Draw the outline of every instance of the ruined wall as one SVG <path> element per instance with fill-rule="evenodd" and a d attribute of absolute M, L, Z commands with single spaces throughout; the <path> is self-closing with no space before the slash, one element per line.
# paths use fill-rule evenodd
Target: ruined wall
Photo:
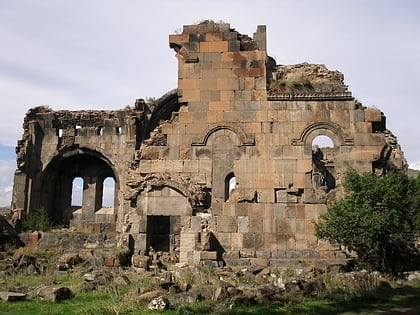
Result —
<path fill-rule="evenodd" d="M 146 254 L 150 248 L 176 253 L 182 262 L 219 261 L 230 264 L 246 264 L 252 262 L 267 264 L 281 264 L 291 259 L 339 259 L 345 257 L 335 247 L 318 241 L 314 235 L 314 222 L 326 209 L 326 203 L 341 196 L 343 175 L 349 166 L 363 172 L 383 172 L 391 167 L 402 169 L 407 166 L 394 136 L 386 129 L 384 116 L 378 109 L 366 108 L 356 101 L 348 90 L 341 72 L 328 70 L 324 65 L 301 64 L 290 66 L 277 66 L 275 60 L 266 55 L 266 26 L 258 26 L 253 38 L 239 33 L 226 24 L 219 24 L 208 21 L 195 25 L 184 26 L 183 33 L 169 36 L 170 47 L 174 49 L 178 60 L 178 89 L 165 95 L 152 106 L 140 104 L 126 110 L 103 112 L 58 112 L 38 108 L 27 114 L 24 136 L 18 147 L 19 170 L 15 177 L 14 206 L 28 211 L 52 198 L 43 186 L 44 177 L 54 188 L 59 183 L 68 183 L 59 176 L 70 178 L 81 172 L 88 177 L 87 183 L 99 185 L 103 176 L 111 174 L 116 180 L 116 197 L 113 218 L 107 216 L 105 222 L 116 222 L 116 227 L 132 250 Z M 81 214 L 72 213 L 75 226 L 101 222 L 101 217 L 95 217 L 97 189 L 92 188 L 92 196 L 82 205 Z M 313 146 L 317 136 L 327 136 L 333 143 L 332 147 Z M 59 127 L 63 125 L 63 136 L 56 135 Z M 58 212 L 54 205 L 48 207 L 52 213 Z M 88 164 L 93 173 L 80 166 Z M 105 129 L 102 135 L 98 134 L 98 127 Z"/>
<path fill-rule="evenodd" d="M 143 111 L 139 105 L 132 109 L 113 111 L 54 111 L 45 107 L 31 108 L 26 115 L 23 126 L 24 130 L 23 139 L 19 141 L 17 149 L 17 158 L 18 168 L 15 174 L 15 180 L 12 205 L 16 213 L 23 212 L 24 215 L 35 209 L 46 208 L 56 224 L 67 226 L 71 225 L 81 227 L 85 222 L 111 223 L 115 226 L 117 211 L 121 209 L 122 194 L 119 183 L 125 183 L 128 163 L 132 161 L 135 150 L 139 147 L 140 139 L 142 135 Z M 114 178 L 116 188 L 113 208 L 102 209 L 103 180 L 108 177 Z M 71 207 L 72 180 L 76 177 L 83 178 L 83 202 L 82 207 Z"/>

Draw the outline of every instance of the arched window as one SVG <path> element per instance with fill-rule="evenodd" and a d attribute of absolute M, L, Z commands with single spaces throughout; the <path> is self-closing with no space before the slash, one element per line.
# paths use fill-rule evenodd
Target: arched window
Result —
<path fill-rule="evenodd" d="M 114 206 L 115 186 L 115 182 L 114 178 L 110 177 L 108 177 L 104 180 L 103 185 L 102 203 L 102 207 L 112 207 Z"/>
<path fill-rule="evenodd" d="M 233 189 L 235 189 L 236 185 L 236 178 L 233 172 L 232 172 L 228 174 L 225 179 L 225 201 L 227 201 Z"/>
<path fill-rule="evenodd" d="M 325 135 L 318 135 L 313 139 L 312 144 L 312 163 L 313 161 L 312 179 L 313 185 L 315 189 L 320 189 L 326 192 L 330 191 L 332 189 L 336 187 L 334 164 L 334 143 L 330 137 Z"/>
<path fill-rule="evenodd" d="M 81 207 L 82 206 L 83 194 L 83 188 L 84 182 L 82 177 L 75 177 L 73 180 L 72 185 L 71 204 L 71 206 Z"/>
<path fill-rule="evenodd" d="M 317 138 L 316 136 L 312 142 L 312 146 L 317 146 L 320 148 L 324 148 L 328 147 L 332 148 L 334 147 L 334 143 L 331 138 L 325 135 L 318 135 Z"/>

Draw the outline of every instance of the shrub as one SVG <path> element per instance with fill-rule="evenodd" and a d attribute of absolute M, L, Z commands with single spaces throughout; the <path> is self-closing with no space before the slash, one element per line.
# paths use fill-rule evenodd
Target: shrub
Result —
<path fill-rule="evenodd" d="M 23 228 L 28 231 L 47 231 L 51 230 L 52 226 L 52 220 L 47 211 L 43 208 L 39 208 L 39 209 L 34 210 L 25 217 L 22 224 Z"/>
<path fill-rule="evenodd" d="M 353 170 L 349 170 L 346 174 L 344 186 L 347 195 L 343 199 L 328 207 L 328 211 L 320 217 L 321 221 L 316 224 L 315 234 L 320 238 L 335 241 L 345 246 L 350 250 L 356 252 L 360 260 L 372 269 L 395 275 L 404 267 L 404 263 L 415 248 L 414 244 L 419 235 L 420 227 L 420 204 L 419 200 L 420 190 L 420 177 L 410 178 L 403 172 L 390 172 L 383 176 L 379 176 L 369 173 L 362 175 Z"/>

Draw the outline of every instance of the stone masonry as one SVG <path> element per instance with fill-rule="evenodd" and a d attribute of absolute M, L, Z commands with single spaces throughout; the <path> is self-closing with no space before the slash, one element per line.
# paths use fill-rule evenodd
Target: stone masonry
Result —
<path fill-rule="evenodd" d="M 342 196 L 343 175 L 349 166 L 361 172 L 384 173 L 390 168 L 405 169 L 407 164 L 395 137 L 386 129 L 385 118 L 381 110 L 363 107 L 349 92 L 341 72 L 328 70 L 324 65 L 303 64 L 280 66 L 266 52 L 266 26 L 258 26 L 252 38 L 239 33 L 227 25 L 206 21 L 196 25 L 184 26 L 182 34 L 169 35 L 169 44 L 178 58 L 178 88 L 169 92 L 152 104 L 137 100 L 133 107 L 112 111 L 57 111 L 44 107 L 29 109 L 23 124 L 24 134 L 17 147 L 18 168 L 15 175 L 12 208 L 15 223 L 35 209 L 45 208 L 56 224 L 77 228 L 117 231 L 127 246 L 138 254 L 148 254 L 149 250 L 171 252 L 182 262 L 197 263 L 209 261 L 235 265 L 252 263 L 278 265 L 289 259 L 331 260 L 344 258 L 338 247 L 319 241 L 314 235 L 314 223 L 326 209 L 326 203 Z M 102 205 L 104 179 L 109 177 L 115 180 L 114 206 L 107 208 Z M 83 201 L 81 207 L 71 205 L 72 183 L 77 176 L 83 179 Z M 328 147 L 316 142 L 319 136 L 328 137 L 332 144 Z"/>

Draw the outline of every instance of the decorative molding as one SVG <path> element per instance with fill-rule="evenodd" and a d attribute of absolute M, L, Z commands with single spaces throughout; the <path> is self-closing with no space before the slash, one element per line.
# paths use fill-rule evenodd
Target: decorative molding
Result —
<path fill-rule="evenodd" d="M 320 101 L 333 100 L 331 101 L 337 100 L 341 101 L 346 100 L 355 100 L 351 92 L 342 92 L 338 93 L 314 93 L 296 94 L 288 93 L 276 94 L 268 95 L 268 101 L 288 101 L 305 100 Z"/>
<path fill-rule="evenodd" d="M 224 122 L 219 124 L 211 126 L 205 129 L 199 137 L 192 142 L 191 146 L 205 146 L 210 136 L 215 132 L 219 130 L 226 129 L 231 131 L 237 135 L 239 139 L 242 146 L 251 146 L 255 145 L 255 140 L 254 136 L 247 135 L 243 129 L 238 125 L 234 123 Z"/>
<path fill-rule="evenodd" d="M 305 129 L 301 134 L 300 139 L 291 139 L 291 145 L 296 146 L 302 146 L 306 144 L 308 139 L 310 135 L 318 130 L 329 130 L 334 138 L 338 140 L 340 146 L 354 146 L 354 138 L 345 136 L 342 131 L 340 126 L 332 122 L 326 121 L 319 121 L 321 122 L 316 122 L 309 125 Z"/>

